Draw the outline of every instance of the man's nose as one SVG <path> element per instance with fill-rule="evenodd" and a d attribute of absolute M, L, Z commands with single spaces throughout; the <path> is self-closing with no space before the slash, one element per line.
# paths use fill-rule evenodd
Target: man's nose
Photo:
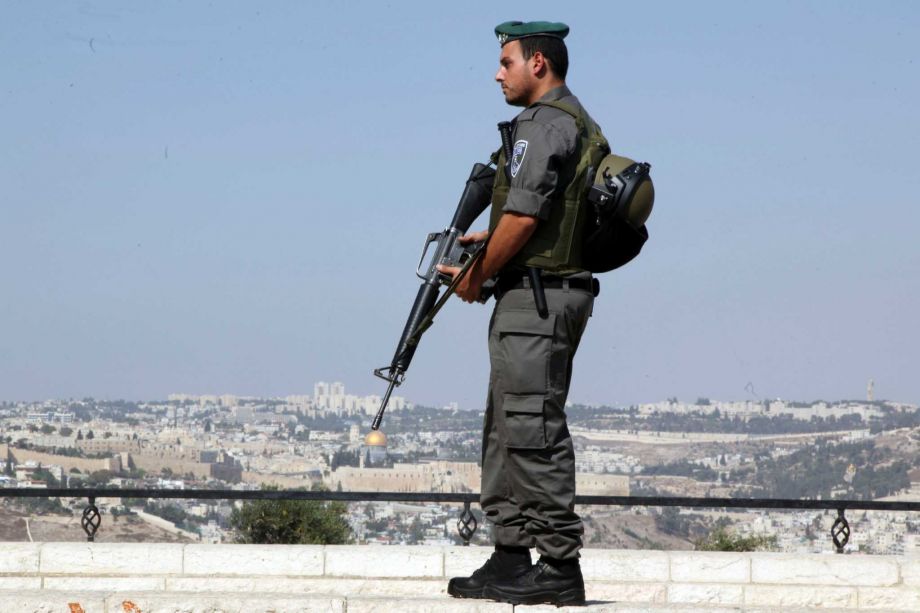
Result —
<path fill-rule="evenodd" d="M 503 68 L 499 68 L 497 72 L 494 77 L 497 82 L 502 82 L 504 79 L 504 72 Z"/>

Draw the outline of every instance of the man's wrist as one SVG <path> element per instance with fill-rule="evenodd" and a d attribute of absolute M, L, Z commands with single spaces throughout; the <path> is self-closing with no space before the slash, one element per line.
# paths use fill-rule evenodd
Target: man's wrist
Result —
<path fill-rule="evenodd" d="M 484 276 L 483 263 L 483 259 L 479 258 L 470 268 L 469 273 L 469 283 L 471 286 L 480 287 L 488 277 Z"/>

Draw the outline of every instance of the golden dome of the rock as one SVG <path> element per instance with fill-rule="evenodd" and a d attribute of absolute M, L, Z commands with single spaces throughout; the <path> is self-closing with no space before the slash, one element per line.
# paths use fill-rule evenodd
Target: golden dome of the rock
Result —
<path fill-rule="evenodd" d="M 366 435 L 364 443 L 366 446 L 385 447 L 386 445 L 386 437 L 384 433 L 378 430 L 373 430 Z"/>

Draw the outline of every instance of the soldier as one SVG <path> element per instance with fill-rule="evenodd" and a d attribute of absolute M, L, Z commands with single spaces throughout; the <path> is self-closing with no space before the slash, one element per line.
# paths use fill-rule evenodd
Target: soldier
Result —
<path fill-rule="evenodd" d="M 584 584 L 578 560 L 584 526 L 574 509 L 575 485 L 574 449 L 564 410 L 571 377 L 573 357 L 590 316 L 599 284 L 581 266 L 584 195 L 589 164 L 596 168 L 599 160 L 587 159 L 588 139 L 600 130 L 564 83 L 569 63 L 564 39 L 570 29 L 563 23 L 513 21 L 501 24 L 494 30 L 501 45 L 500 66 L 495 76 L 509 105 L 524 107 L 514 120 L 511 160 L 498 154 L 489 230 L 464 236 L 461 243 L 488 240 L 485 252 L 458 286 L 457 293 L 465 302 L 478 301 L 483 281 L 496 277 L 496 303 L 488 332 L 491 369 L 483 436 L 481 506 L 491 524 L 496 550 L 488 561 L 469 577 L 451 579 L 447 591 L 455 597 L 488 598 L 518 604 L 582 605 L 585 601 Z M 547 310 L 538 314 L 537 292 L 531 286 L 533 268 L 539 274 Z M 541 558 L 531 565 L 530 548 L 535 546 Z M 442 272 L 454 275 L 458 268 L 442 267 Z"/>

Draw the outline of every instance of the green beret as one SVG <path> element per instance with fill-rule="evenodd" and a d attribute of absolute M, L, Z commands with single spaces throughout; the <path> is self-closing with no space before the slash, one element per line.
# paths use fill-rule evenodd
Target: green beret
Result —
<path fill-rule="evenodd" d="M 557 22 L 536 21 L 532 22 L 509 21 L 498 25 L 495 29 L 495 33 L 499 41 L 502 46 L 511 41 L 533 36 L 552 36 L 563 40 L 569 32 L 569 28 L 566 24 Z"/>

